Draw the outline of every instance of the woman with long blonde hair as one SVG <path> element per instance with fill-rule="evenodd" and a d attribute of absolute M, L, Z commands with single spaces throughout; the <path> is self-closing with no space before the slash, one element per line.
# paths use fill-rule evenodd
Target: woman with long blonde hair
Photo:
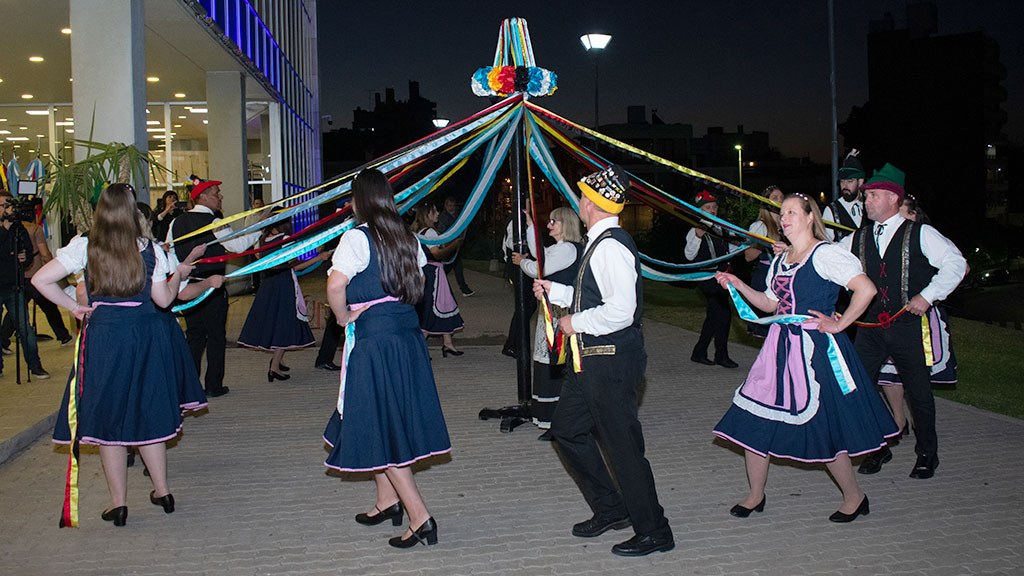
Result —
<path fill-rule="evenodd" d="M 89 235 L 77 236 L 34 276 L 31 283 L 48 299 L 69 310 L 84 323 L 79 338 L 75 366 L 63 398 L 53 437 L 55 443 L 98 444 L 112 504 L 102 515 L 103 519 L 124 527 L 126 520 L 126 446 L 137 446 L 145 462 L 153 484 L 150 501 L 170 514 L 176 505 L 166 481 L 166 441 L 176 436 L 182 425 L 182 411 L 203 408 L 206 399 L 181 329 L 160 309 L 172 305 L 182 280 L 192 269 L 191 264 L 203 251 L 197 247 L 184 262 L 172 270 L 164 251 L 147 237 L 141 225 L 133 188 L 126 184 L 112 184 L 101 193 Z M 57 281 L 84 269 L 89 305 L 80 304 L 58 287 Z M 66 501 L 64 523 L 77 523 L 77 511 L 71 515 Z"/>

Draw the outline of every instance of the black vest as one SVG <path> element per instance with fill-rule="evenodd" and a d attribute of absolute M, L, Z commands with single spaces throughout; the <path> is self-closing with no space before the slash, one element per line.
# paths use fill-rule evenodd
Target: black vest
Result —
<path fill-rule="evenodd" d="M 930 282 L 938 270 L 931 266 L 921 249 L 920 233 L 921 225 L 905 219 L 892 238 L 886 250 L 884 258 L 879 255 L 874 239 L 873 232 L 874 226 L 865 226 L 855 231 L 852 245 L 853 251 L 860 259 L 864 271 L 873 282 L 878 290 L 874 300 L 867 310 L 864 317 L 867 322 L 876 322 L 881 314 L 886 313 L 893 315 L 909 302 L 912 297 L 920 293 Z M 920 321 L 914 315 L 905 315 L 911 321 Z"/>
<path fill-rule="evenodd" d="M 617 241 L 633 253 L 635 269 L 637 277 L 635 286 L 636 300 L 636 308 L 634 312 L 633 323 L 622 330 L 601 336 L 581 334 L 583 346 L 581 356 L 596 355 L 614 355 L 617 348 L 642 348 L 643 344 L 641 328 L 642 306 L 642 279 L 640 262 L 635 244 L 631 236 L 623 228 L 613 227 L 603 232 L 591 245 L 582 258 L 574 285 L 574 300 L 571 310 L 574 313 L 599 306 L 603 301 L 598 285 L 589 264 L 590 257 L 601 242 L 610 240 Z"/>
<path fill-rule="evenodd" d="M 562 284 L 569 285 L 573 285 L 578 274 L 580 264 L 582 260 L 584 252 L 584 244 L 577 242 L 568 242 L 576 248 L 576 256 L 574 261 L 569 267 L 550 274 L 545 275 L 545 279 Z"/>
<path fill-rule="evenodd" d="M 219 243 L 215 243 L 216 237 L 211 230 L 189 238 L 182 242 L 175 241 L 174 248 L 175 254 L 179 262 L 183 261 L 195 246 L 204 243 L 208 244 L 203 258 L 222 256 L 227 253 L 224 247 Z M 193 212 L 189 211 L 180 215 L 171 222 L 171 229 L 175 240 L 212 223 L 215 219 L 215 215 L 202 212 Z M 215 263 L 199 264 L 190 275 L 200 278 L 205 278 L 215 275 L 225 275 L 226 267 L 224 262 Z"/>
<path fill-rule="evenodd" d="M 694 260 L 696 262 L 701 262 L 720 257 L 728 253 L 729 249 L 728 243 L 723 239 L 708 232 L 702 236 L 700 246 Z M 698 287 L 704 294 L 722 294 L 727 291 L 719 285 L 717 281 L 712 278 L 698 283 Z M 715 264 L 715 269 L 721 271 L 726 271 L 730 269 L 730 265 L 728 260 L 724 260 Z"/>
<path fill-rule="evenodd" d="M 851 215 L 847 211 L 845 207 L 836 199 L 829 205 L 835 222 L 852 229 L 858 229 L 858 225 Z M 830 228 L 834 236 L 835 242 L 839 242 L 843 238 L 852 233 L 848 231 L 836 228 Z M 869 221 L 862 215 L 862 223 Z"/>

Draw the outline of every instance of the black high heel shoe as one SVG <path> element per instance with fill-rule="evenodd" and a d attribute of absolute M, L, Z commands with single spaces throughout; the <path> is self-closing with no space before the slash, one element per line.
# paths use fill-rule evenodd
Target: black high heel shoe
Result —
<path fill-rule="evenodd" d="M 283 372 L 289 372 L 291 368 L 283 364 L 279 364 L 279 369 Z"/>
<path fill-rule="evenodd" d="M 830 514 L 829 521 L 837 523 L 846 523 L 851 522 L 861 515 L 868 515 L 870 511 L 868 499 L 865 493 L 863 500 L 852 514 L 847 514 L 837 511 L 831 515 Z"/>
<path fill-rule="evenodd" d="M 290 379 L 290 375 L 286 375 L 277 373 L 272 370 L 268 370 L 268 382 L 272 382 L 276 380 L 280 380 L 284 381 Z"/>
<path fill-rule="evenodd" d="M 464 352 L 443 346 L 442 349 L 442 354 L 446 359 L 449 354 L 453 356 L 460 356 L 464 354 Z"/>
<path fill-rule="evenodd" d="M 106 521 L 111 521 L 116 527 L 122 527 L 126 525 L 127 510 L 127 506 L 121 506 L 105 511 L 101 514 L 101 518 Z"/>
<path fill-rule="evenodd" d="M 753 508 L 747 508 L 739 504 L 736 505 L 731 508 L 730 513 L 732 516 L 740 518 L 748 518 L 752 512 L 762 513 L 764 509 L 766 500 L 766 494 L 760 502 L 760 503 Z"/>
<path fill-rule="evenodd" d="M 418 543 L 428 545 L 435 545 L 437 542 L 437 525 L 433 518 L 429 517 L 421 526 L 414 530 L 408 539 L 404 539 L 400 536 L 390 538 L 389 543 L 392 547 L 401 548 L 410 548 L 414 546 Z"/>
<path fill-rule="evenodd" d="M 152 504 L 163 507 L 165 513 L 168 514 L 173 513 L 175 508 L 175 503 L 173 495 L 169 493 L 159 498 L 155 497 L 155 491 L 151 491 L 150 496 L 150 500 Z"/>
<path fill-rule="evenodd" d="M 392 519 L 393 526 L 401 526 L 404 512 L 401 502 L 396 502 L 395 504 L 382 510 L 375 505 L 374 509 L 378 512 L 372 516 L 364 513 L 360 513 L 356 515 L 355 520 L 359 523 L 365 525 L 376 525 L 382 523 L 388 519 Z"/>

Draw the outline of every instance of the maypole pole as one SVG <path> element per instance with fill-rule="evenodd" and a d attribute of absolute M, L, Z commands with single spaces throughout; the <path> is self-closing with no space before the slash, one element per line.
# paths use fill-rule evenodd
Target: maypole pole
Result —
<path fill-rule="evenodd" d="M 557 76 L 552 72 L 536 66 L 526 21 L 520 18 L 510 18 L 502 22 L 493 66 L 478 69 L 472 77 L 471 86 L 477 96 L 494 96 L 507 97 L 521 93 L 522 100 L 517 106 L 521 107 L 510 157 L 510 168 L 512 184 L 512 238 L 515 252 L 528 253 L 523 215 L 527 205 L 524 196 L 530 185 L 524 186 L 523 168 L 525 143 L 525 102 L 528 97 L 549 95 L 555 91 Z M 482 409 L 479 415 L 480 419 L 501 418 L 500 430 L 506 434 L 531 419 L 532 381 L 532 350 L 529 326 L 530 319 L 525 312 L 527 298 L 532 298 L 532 283 L 517 266 L 513 279 L 516 312 L 514 318 L 518 333 L 517 378 L 517 405 L 496 409 Z"/>

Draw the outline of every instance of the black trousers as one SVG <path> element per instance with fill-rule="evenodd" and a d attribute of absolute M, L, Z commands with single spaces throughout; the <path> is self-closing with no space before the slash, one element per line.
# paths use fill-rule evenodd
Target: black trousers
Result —
<path fill-rule="evenodd" d="M 692 353 L 692 357 L 706 357 L 709 345 L 713 340 L 715 349 L 714 360 L 719 361 L 729 357 L 727 348 L 729 331 L 731 326 L 731 303 L 727 292 L 715 286 L 714 290 L 702 290 L 706 300 L 706 316 L 697 342 Z"/>
<path fill-rule="evenodd" d="M 338 324 L 332 309 L 329 309 L 329 314 L 326 320 L 326 324 L 322 341 L 317 357 L 315 361 L 315 365 L 325 364 L 333 361 L 338 348 L 339 341 L 343 333 L 343 328 Z"/>
<path fill-rule="evenodd" d="M 518 307 L 516 307 L 510 323 L 507 338 L 504 345 L 504 349 L 530 354 L 529 348 L 525 351 L 519 351 L 520 346 L 521 334 L 519 329 L 521 316 Z M 524 275 L 522 287 L 524 302 L 524 311 L 527 321 L 527 329 L 529 329 L 529 319 L 536 313 L 538 306 L 538 301 L 532 293 L 533 279 Z"/>
<path fill-rule="evenodd" d="M 471 290 L 465 281 L 464 270 L 460 256 L 456 255 L 455 259 L 450 263 L 445 265 L 444 268 L 445 274 L 453 270 L 456 281 L 461 291 L 464 294 L 471 292 Z"/>
<path fill-rule="evenodd" d="M 914 422 L 916 443 L 915 450 L 917 454 L 937 455 L 937 445 L 935 404 L 930 381 L 930 369 L 926 366 L 922 339 L 921 318 L 907 313 L 885 329 L 878 327 L 859 327 L 854 345 L 871 381 L 876 382 L 881 369 L 887 358 L 892 357 L 894 364 L 900 375 L 909 403 Z"/>
<path fill-rule="evenodd" d="M 617 356 L 590 356 L 583 359 L 584 372 L 578 374 L 569 369 L 552 422 L 551 430 L 557 441 L 557 446 L 570 473 L 576 480 L 583 495 L 595 514 L 616 517 L 629 516 L 638 535 L 664 536 L 672 533 L 658 500 L 651 468 L 645 456 L 645 443 L 638 415 L 637 391 L 642 379 L 647 357 L 642 349 L 629 351 L 621 350 Z M 611 474 L 616 478 L 620 490 L 616 489 Z"/>
<path fill-rule="evenodd" d="M 62 316 L 58 306 L 42 296 L 26 277 L 24 288 L 24 294 L 26 305 L 30 301 L 34 301 L 37 307 L 42 310 L 56 338 L 61 341 L 67 341 L 71 336 L 64 324 Z M 0 327 L 0 341 L 7 347 L 15 330 L 13 315 L 6 315 L 3 320 L 2 327 Z"/>
<path fill-rule="evenodd" d="M 225 289 L 221 288 L 216 290 L 204 301 L 185 313 L 186 328 L 186 339 L 195 363 L 198 374 L 202 374 L 202 358 L 205 350 L 207 360 L 207 370 L 205 376 L 205 389 L 207 393 L 216 392 L 222 389 L 225 370 L 226 324 L 228 309 L 228 297 Z"/>

